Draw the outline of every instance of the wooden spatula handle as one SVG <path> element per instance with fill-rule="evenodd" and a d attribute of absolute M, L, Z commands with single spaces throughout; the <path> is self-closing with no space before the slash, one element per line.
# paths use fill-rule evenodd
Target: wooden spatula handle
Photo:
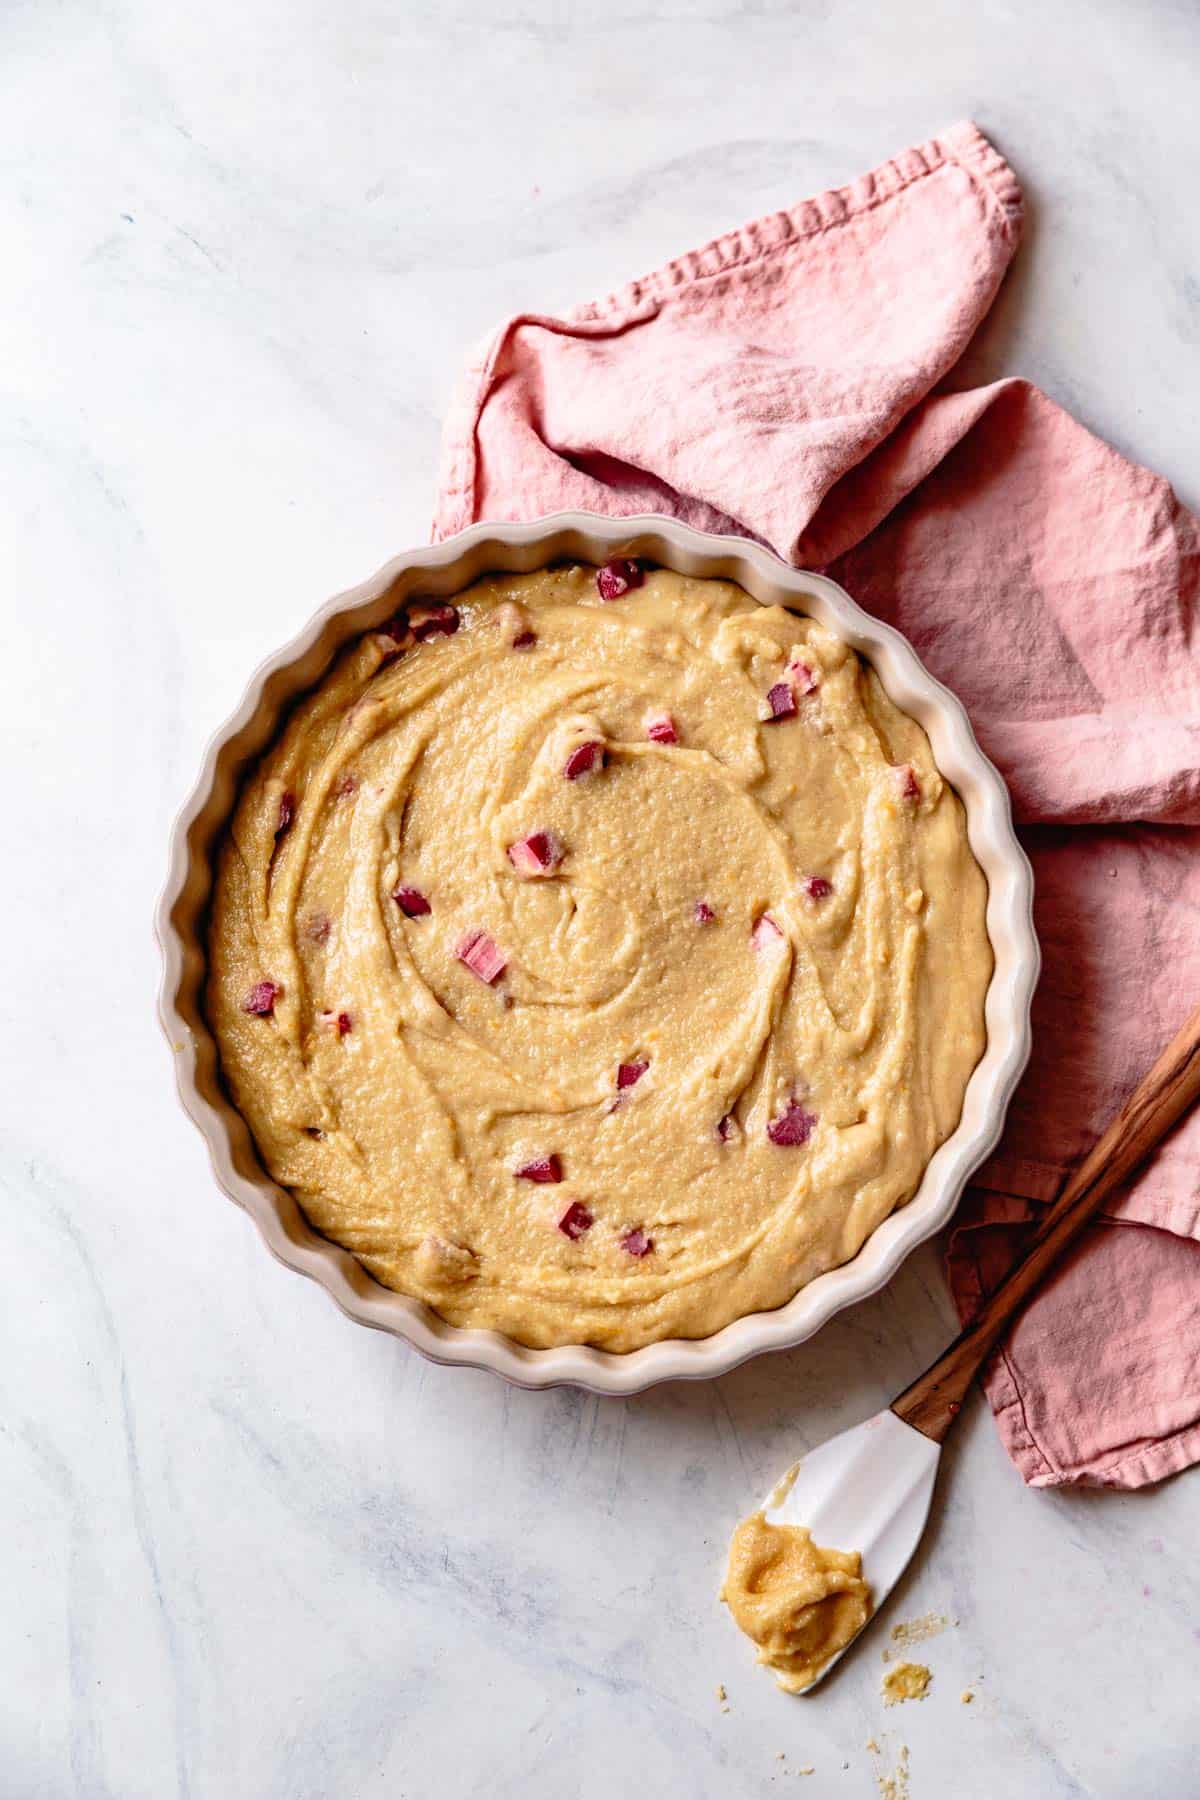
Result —
<path fill-rule="evenodd" d="M 928 1437 L 941 1443 L 954 1420 L 972 1380 L 1009 1323 L 1106 1199 L 1149 1154 L 1200 1096 L 1200 1010 L 1193 1014 L 1135 1090 L 1052 1204 L 1021 1260 L 951 1347 L 892 1404 L 893 1413 Z"/>

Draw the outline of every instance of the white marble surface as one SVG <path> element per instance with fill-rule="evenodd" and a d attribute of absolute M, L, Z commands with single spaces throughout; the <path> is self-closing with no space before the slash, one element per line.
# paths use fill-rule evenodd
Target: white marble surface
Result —
<path fill-rule="evenodd" d="M 913 1800 L 1195 1794 L 1199 1476 L 1136 1497 L 1024 1491 L 977 1401 L 961 1424 L 925 1553 L 884 1623 L 817 1700 L 787 1702 L 752 1665 L 714 1598 L 728 1527 L 802 1446 L 877 1407 L 943 1343 L 951 1320 L 933 1249 L 801 1352 L 622 1404 L 506 1390 L 493 1378 L 426 1367 L 400 1345 L 347 1324 L 319 1292 L 275 1266 L 211 1180 L 199 1139 L 177 1111 L 151 1001 L 158 968 L 149 925 L 171 814 L 251 666 L 326 597 L 426 533 L 440 413 L 466 345 L 507 310 L 585 298 L 736 222 L 853 174 L 969 112 L 1011 156 L 1030 194 L 1030 237 L 972 366 L 1027 374 L 1196 499 L 1198 15 L 1191 0 L 916 0 L 906 6 L 701 0 L 472 3 L 14 0 L 0 14 L 3 257 L 0 462 L 5 762 L 3 1121 L 0 1125 L 0 1790 L 8 1799 L 541 1799 L 876 1794 L 869 1737 L 889 1764 L 908 1742 Z M 933 1607 L 958 1621 L 928 1648 L 930 1700 L 884 1714 L 877 1694 L 887 1623 Z"/>

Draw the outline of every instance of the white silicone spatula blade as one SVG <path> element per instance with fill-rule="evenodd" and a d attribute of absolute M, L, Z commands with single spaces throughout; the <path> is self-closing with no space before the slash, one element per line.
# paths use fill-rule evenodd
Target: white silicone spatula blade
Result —
<path fill-rule="evenodd" d="M 919 1542 L 928 1515 L 940 1456 L 940 1445 L 903 1422 L 889 1409 L 823 1443 L 799 1461 L 789 1487 L 785 1479 L 763 1505 L 768 1523 L 806 1526 L 816 1545 L 861 1553 L 863 1575 L 871 1587 L 874 1612 L 879 1610 L 904 1571 Z M 830 1660 L 806 1692 L 811 1693 L 846 1650 Z"/>

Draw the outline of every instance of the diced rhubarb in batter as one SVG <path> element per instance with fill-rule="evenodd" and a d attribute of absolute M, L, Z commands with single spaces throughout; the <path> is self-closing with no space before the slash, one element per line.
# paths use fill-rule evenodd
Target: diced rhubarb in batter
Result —
<path fill-rule="evenodd" d="M 769 912 L 763 912 L 752 930 L 751 942 L 756 952 L 761 953 L 779 948 L 783 941 L 784 934 L 774 918 Z"/>
<path fill-rule="evenodd" d="M 498 979 L 507 966 L 507 958 L 488 934 L 480 929 L 466 934 L 459 940 L 455 950 L 456 957 L 484 983 L 490 985 Z"/>
<path fill-rule="evenodd" d="M 517 1168 L 514 1172 L 516 1177 L 522 1179 L 541 1184 L 555 1184 L 562 1180 L 562 1163 L 556 1152 L 535 1159 Z"/>
<path fill-rule="evenodd" d="M 694 919 L 696 923 L 701 925 L 714 922 L 716 914 L 711 904 L 704 900 L 700 900 L 695 903 L 694 910 Z"/>
<path fill-rule="evenodd" d="M 565 847 L 560 838 L 553 831 L 536 831 L 508 846 L 507 855 L 516 872 L 524 877 L 539 877 L 551 874 L 557 870 L 565 854 Z"/>
<path fill-rule="evenodd" d="M 414 638 L 420 642 L 437 635 L 451 635 L 459 629 L 460 616 L 456 607 L 448 604 L 436 605 L 412 605 L 408 610 L 409 621 Z"/>
<path fill-rule="evenodd" d="M 377 636 L 382 654 L 381 666 L 385 666 L 399 656 L 412 641 L 412 635 L 407 614 L 402 608 L 394 616 L 378 629 Z"/>
<path fill-rule="evenodd" d="M 736 1125 L 732 1112 L 724 1116 L 718 1123 L 716 1127 L 716 1134 L 720 1142 L 724 1143 L 729 1141 L 735 1135 Z"/>
<path fill-rule="evenodd" d="M 345 1011 L 340 1011 L 336 1017 L 336 1028 L 339 1039 L 350 1033 L 353 1027 L 352 1015 Z"/>
<path fill-rule="evenodd" d="M 617 1075 L 617 1087 L 619 1091 L 628 1089 L 636 1085 L 649 1068 L 649 1062 L 621 1063 L 618 1068 Z"/>
<path fill-rule="evenodd" d="M 339 799 L 349 798 L 357 791 L 358 785 L 357 777 L 351 773 L 346 773 L 338 784 L 335 790 L 335 797 Z"/>
<path fill-rule="evenodd" d="M 283 986 L 270 979 L 264 979 L 255 984 L 242 1001 L 242 1010 L 249 1015 L 257 1017 L 269 1017 L 273 1012 L 277 999 L 283 994 Z"/>
<path fill-rule="evenodd" d="M 536 632 L 531 629 L 523 629 L 512 638 L 512 649 L 520 651 L 531 649 L 536 645 L 538 640 Z"/>
<path fill-rule="evenodd" d="M 795 691 L 789 681 L 782 681 L 775 684 L 767 691 L 766 702 L 769 709 L 764 722 L 778 722 L 795 715 L 797 710 Z"/>
<path fill-rule="evenodd" d="M 818 901 L 829 897 L 833 893 L 832 885 L 827 879 L 821 876 L 814 875 L 806 878 L 803 883 L 804 892 L 811 900 Z"/>
<path fill-rule="evenodd" d="M 645 721 L 645 727 L 647 738 L 654 742 L 666 744 L 676 744 L 679 740 L 676 726 L 672 715 L 666 710 L 657 710 L 648 714 Z"/>
<path fill-rule="evenodd" d="M 422 891 L 412 886 L 401 884 L 394 889 L 392 896 L 406 917 L 415 918 L 430 914 L 432 909 L 429 901 Z"/>
<path fill-rule="evenodd" d="M 605 748 L 602 742 L 591 740 L 577 745 L 569 754 L 563 768 L 564 779 L 575 780 L 603 768 L 605 759 Z"/>
<path fill-rule="evenodd" d="M 917 774 L 910 763 L 896 767 L 895 775 L 900 794 L 903 799 L 910 802 L 918 802 L 921 797 L 921 788 Z"/>
<path fill-rule="evenodd" d="M 632 1257 L 639 1259 L 651 1253 L 654 1248 L 654 1241 L 640 1227 L 628 1230 L 620 1238 L 622 1248 Z"/>
<path fill-rule="evenodd" d="M 594 1220 L 592 1213 L 583 1202 L 576 1200 L 569 1204 L 558 1220 L 558 1230 L 573 1241 L 578 1240 L 592 1227 Z"/>
<path fill-rule="evenodd" d="M 291 790 L 286 790 L 280 797 L 277 822 L 275 830 L 276 839 L 286 832 L 294 819 L 295 805 L 295 796 Z"/>
<path fill-rule="evenodd" d="M 816 674 L 808 664 L 794 656 L 789 662 L 786 673 L 796 692 L 802 695 L 808 695 L 818 690 L 819 683 Z"/>
<path fill-rule="evenodd" d="M 817 1122 L 817 1116 L 807 1111 L 799 1100 L 792 1096 L 787 1103 L 784 1111 L 767 1123 L 767 1136 L 773 1144 L 783 1147 L 797 1147 L 806 1144 Z"/>
<path fill-rule="evenodd" d="M 644 571 L 634 559 L 613 559 L 599 569 L 596 578 L 598 591 L 604 601 L 616 600 L 627 592 L 640 587 L 644 581 Z"/>

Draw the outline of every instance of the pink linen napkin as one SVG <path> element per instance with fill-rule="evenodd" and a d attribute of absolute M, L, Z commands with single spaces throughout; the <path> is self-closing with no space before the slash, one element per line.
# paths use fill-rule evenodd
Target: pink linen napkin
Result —
<path fill-rule="evenodd" d="M 1197 524 L 1162 479 L 1126 461 L 1023 380 L 953 392 L 951 370 L 989 307 L 1019 241 L 1023 202 L 1013 172 L 973 125 L 961 124 L 851 183 L 731 233 L 602 300 L 557 318 L 524 314 L 503 325 L 469 368 L 447 424 L 435 537 L 482 519 L 521 519 L 572 507 L 619 515 L 658 511 L 707 529 L 753 535 L 793 564 L 827 571 L 909 637 L 928 666 L 963 698 L 984 748 L 1004 773 L 1035 872 L 1044 973 L 1035 1004 L 1035 1051 L 1001 1146 L 968 1194 L 950 1240 L 947 1269 L 961 1316 L 1000 1278 L 1039 1211 L 1200 996 L 1200 673 L 1195 640 L 1200 565 Z M 1141 1486 L 1200 1459 L 1200 1116 L 1184 1122 L 1023 1316 L 992 1362 L 984 1384 L 1006 1447 L 1026 1482 Z"/>

